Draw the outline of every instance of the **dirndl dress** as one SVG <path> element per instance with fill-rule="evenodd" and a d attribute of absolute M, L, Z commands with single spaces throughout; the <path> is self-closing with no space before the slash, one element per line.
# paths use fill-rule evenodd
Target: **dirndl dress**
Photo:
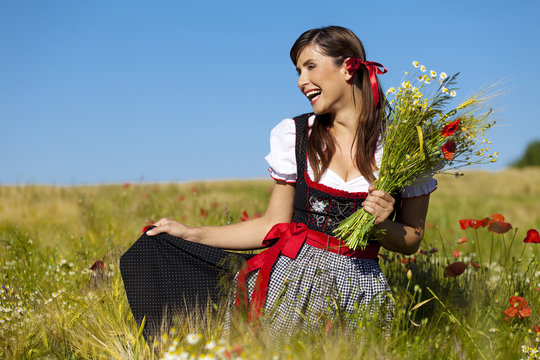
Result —
<path fill-rule="evenodd" d="M 337 316 L 345 320 L 346 326 L 352 329 L 363 315 L 376 313 L 383 327 L 391 322 L 394 306 L 387 281 L 378 264 L 377 255 L 380 245 L 371 241 L 364 251 L 352 251 L 339 239 L 333 237 L 333 231 L 342 221 L 359 209 L 367 194 L 368 183 L 363 179 L 365 191 L 351 192 L 334 188 L 312 180 L 312 173 L 306 154 L 306 144 L 315 115 L 305 114 L 292 119 L 287 119 L 274 128 L 271 135 L 271 152 L 267 158 L 273 178 L 295 183 L 294 209 L 292 223 L 275 225 L 263 241 L 268 248 L 255 256 L 228 252 L 220 249 L 193 243 L 164 234 L 151 237 L 144 235 L 121 257 L 120 267 L 128 299 L 135 319 L 139 323 L 146 317 L 145 335 L 158 333 L 165 309 L 172 309 L 189 313 L 196 305 L 200 308 L 218 300 L 221 292 L 229 293 L 228 302 L 240 307 L 247 306 L 251 319 L 265 313 L 275 333 L 290 334 L 299 330 L 312 331 Z M 413 189 L 413 195 L 432 192 L 436 185 L 431 177 Z M 219 279 L 224 276 L 234 278 L 236 286 L 231 290 L 221 286 Z M 375 161 L 379 164 L 382 153 L 378 148 Z M 396 209 L 400 203 L 398 195 Z"/>

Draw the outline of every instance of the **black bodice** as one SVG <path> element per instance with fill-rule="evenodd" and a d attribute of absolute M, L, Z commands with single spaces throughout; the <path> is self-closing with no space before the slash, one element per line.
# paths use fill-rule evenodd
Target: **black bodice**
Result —
<path fill-rule="evenodd" d="M 308 228 L 314 230 L 324 233 L 328 235 L 333 235 L 333 230 L 344 220 L 358 209 L 363 201 L 368 196 L 367 192 L 353 193 L 335 189 L 326 186 L 312 181 L 307 174 L 307 157 L 306 148 L 308 132 L 308 118 L 313 114 L 304 114 L 295 118 L 296 132 L 296 148 L 297 178 L 294 205 L 293 221 L 307 224 Z"/>

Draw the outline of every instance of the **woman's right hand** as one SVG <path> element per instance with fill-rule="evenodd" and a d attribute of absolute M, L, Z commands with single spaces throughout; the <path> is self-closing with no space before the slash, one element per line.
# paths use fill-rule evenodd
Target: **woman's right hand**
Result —
<path fill-rule="evenodd" d="M 167 233 L 167 234 L 187 240 L 193 241 L 193 237 L 195 228 L 187 226 L 177 221 L 166 218 L 162 218 L 154 224 L 155 227 L 151 229 L 146 232 L 147 235 L 152 236 L 162 233 Z"/>

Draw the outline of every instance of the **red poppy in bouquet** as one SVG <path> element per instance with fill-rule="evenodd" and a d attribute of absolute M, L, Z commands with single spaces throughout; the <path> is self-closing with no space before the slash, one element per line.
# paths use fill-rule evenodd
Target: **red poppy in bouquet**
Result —
<path fill-rule="evenodd" d="M 453 159 L 456 151 L 456 145 L 454 141 L 453 140 L 449 140 L 443 145 L 442 150 L 444 158 L 449 161 Z"/>
<path fill-rule="evenodd" d="M 481 266 L 477 263 L 471 260 L 470 262 L 471 266 L 474 266 L 472 267 L 479 269 L 477 268 L 481 268 Z"/>
<path fill-rule="evenodd" d="M 453 255 L 456 259 L 459 258 L 460 254 L 461 253 L 457 250 L 453 250 Z"/>
<path fill-rule="evenodd" d="M 531 229 L 527 231 L 527 235 L 523 241 L 525 243 L 540 243 L 540 236 L 537 230 L 535 229 Z"/>
<path fill-rule="evenodd" d="M 444 126 L 441 132 L 441 134 L 443 137 L 447 137 L 453 135 L 457 130 L 461 121 L 461 118 L 458 119 Z"/>
<path fill-rule="evenodd" d="M 462 244 L 466 242 L 467 242 L 467 241 L 466 237 L 463 237 L 458 240 L 458 244 Z"/>
<path fill-rule="evenodd" d="M 510 299 L 510 307 L 504 311 L 506 322 L 510 318 L 516 316 L 521 319 L 522 318 L 527 317 L 531 314 L 531 310 L 529 306 L 527 301 L 522 297 L 516 296 L 512 296 Z"/>

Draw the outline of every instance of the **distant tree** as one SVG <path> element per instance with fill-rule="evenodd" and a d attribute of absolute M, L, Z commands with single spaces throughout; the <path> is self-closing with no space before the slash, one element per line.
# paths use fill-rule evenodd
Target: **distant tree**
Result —
<path fill-rule="evenodd" d="M 529 143 L 524 153 L 521 158 L 513 163 L 512 166 L 520 168 L 528 166 L 540 166 L 540 140 L 535 140 Z"/>

